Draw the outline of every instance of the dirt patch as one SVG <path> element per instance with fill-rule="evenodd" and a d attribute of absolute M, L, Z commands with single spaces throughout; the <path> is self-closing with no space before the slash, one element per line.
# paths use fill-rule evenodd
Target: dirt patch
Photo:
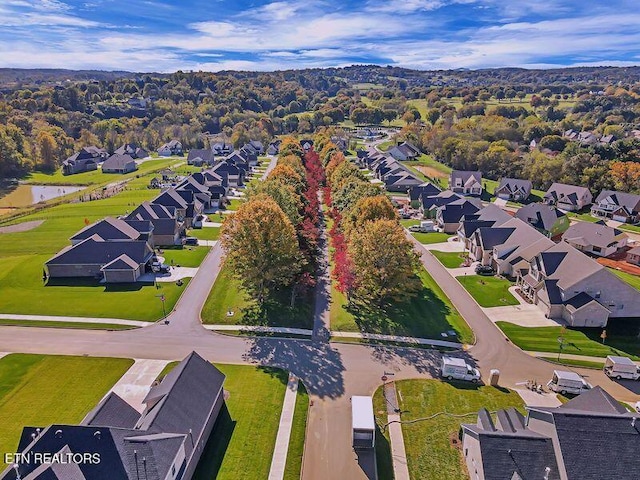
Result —
<path fill-rule="evenodd" d="M 605 266 L 612 268 L 634 275 L 640 275 L 640 266 L 636 266 L 629 263 L 622 259 L 604 258 L 598 258 L 597 262 Z"/>
<path fill-rule="evenodd" d="M 33 221 L 30 221 L 8 226 L 0 227 L 0 234 L 5 233 L 12 233 L 23 232 L 31 230 L 36 228 L 42 224 L 45 220 L 37 220 Z"/>
<path fill-rule="evenodd" d="M 423 174 L 428 177 L 437 179 L 440 178 L 448 178 L 448 175 L 432 167 L 424 166 L 415 166 L 414 168 L 419 171 Z"/>

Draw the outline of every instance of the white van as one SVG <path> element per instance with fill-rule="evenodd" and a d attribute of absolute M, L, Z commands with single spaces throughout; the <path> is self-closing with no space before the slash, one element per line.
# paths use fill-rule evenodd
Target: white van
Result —
<path fill-rule="evenodd" d="M 464 359 L 454 357 L 442 356 L 441 372 L 441 376 L 449 380 L 453 380 L 453 379 L 469 381 L 476 383 L 480 380 L 481 376 L 479 370 L 470 366 Z"/>
<path fill-rule="evenodd" d="M 618 380 L 622 379 L 639 380 L 640 378 L 640 368 L 630 359 L 626 357 L 616 356 L 607 356 L 603 370 L 605 374 L 611 378 L 614 378 Z"/>
<path fill-rule="evenodd" d="M 351 396 L 352 410 L 352 444 L 354 449 L 372 449 L 375 445 L 375 422 L 373 410 L 373 402 L 372 397 L 362 396 Z"/>
<path fill-rule="evenodd" d="M 555 370 L 552 378 L 547 384 L 548 388 L 553 391 L 564 395 L 568 393 L 577 395 L 591 389 L 593 387 L 586 380 L 575 372 L 567 371 L 561 371 Z"/>

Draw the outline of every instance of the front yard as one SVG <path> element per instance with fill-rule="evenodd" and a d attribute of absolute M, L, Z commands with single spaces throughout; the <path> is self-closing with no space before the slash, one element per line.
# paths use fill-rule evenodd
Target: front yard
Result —
<path fill-rule="evenodd" d="M 133 360 L 125 359 L 17 354 L 12 354 L 0 359 L 0 452 L 16 452 L 23 426 L 47 426 L 53 423 L 61 423 L 78 424 L 129 368 L 133 364 Z M 0 456 L 0 466 L 5 464 Z"/>
<path fill-rule="evenodd" d="M 167 248 L 163 248 L 160 256 L 164 257 L 164 262 L 169 265 L 174 265 L 184 267 L 193 267 L 191 268 L 199 267 L 202 262 L 210 250 L 210 247 L 200 246 L 196 247 L 190 246 L 183 246 L 185 247 Z"/>
<path fill-rule="evenodd" d="M 403 304 L 397 303 L 385 309 L 356 304 L 348 305 L 344 295 L 332 287 L 332 298 L 330 315 L 331 323 L 331 329 L 335 331 L 351 331 L 395 335 L 403 335 L 416 337 L 437 339 L 469 343 L 473 341 L 473 333 L 469 327 L 431 276 L 424 269 L 417 272 L 423 284 L 423 290 L 409 302 Z M 451 331 L 456 332 L 454 336 L 443 337 L 441 333 Z"/>
<path fill-rule="evenodd" d="M 507 290 L 513 284 L 505 279 L 494 277 L 475 275 L 469 275 L 465 276 L 458 276 L 457 279 L 476 301 L 482 307 L 492 307 L 512 305 L 519 305 L 518 300 Z"/>
<path fill-rule="evenodd" d="M 640 291 L 640 275 L 635 275 L 615 269 L 610 268 L 609 271 L 623 280 L 630 285 Z"/>
<path fill-rule="evenodd" d="M 189 230 L 188 235 L 199 239 L 200 240 L 207 240 L 214 241 L 219 239 L 220 235 L 220 227 L 204 227 L 200 229 L 193 229 Z"/>
<path fill-rule="evenodd" d="M 599 357 L 604 357 L 611 355 L 627 356 L 640 361 L 640 343 L 637 336 L 640 328 L 634 319 L 625 320 L 619 319 L 613 319 L 607 328 L 607 337 L 604 344 L 600 338 L 602 329 L 598 328 L 570 329 L 564 329 L 560 327 L 523 327 L 506 322 L 497 322 L 498 326 L 513 343 L 522 349 L 527 351 L 548 352 L 556 354 L 559 352 L 559 336 L 564 338 L 562 353 Z"/>
<path fill-rule="evenodd" d="M 515 407 L 524 412 L 524 405 L 517 393 L 504 389 L 487 386 L 478 386 L 461 382 L 443 382 L 435 380 L 403 380 L 396 383 L 400 401 L 401 417 L 403 421 L 426 419 L 415 423 L 403 423 L 402 428 L 410 477 L 414 479 L 429 480 L 465 480 L 469 478 L 465 468 L 463 454 L 458 436 L 461 423 L 475 423 L 478 410 L 483 407 L 491 411 L 504 408 Z M 380 426 L 387 424 L 386 409 L 379 407 L 385 403 L 381 387 L 376 391 L 374 399 L 376 423 Z M 378 465 L 388 463 L 390 459 L 378 458 Z M 378 455 L 390 455 L 381 450 Z M 432 418 L 428 418 L 442 412 L 447 412 Z"/>
<path fill-rule="evenodd" d="M 435 250 L 429 251 L 447 268 L 460 268 L 466 259 L 466 255 L 460 252 L 443 252 Z"/>

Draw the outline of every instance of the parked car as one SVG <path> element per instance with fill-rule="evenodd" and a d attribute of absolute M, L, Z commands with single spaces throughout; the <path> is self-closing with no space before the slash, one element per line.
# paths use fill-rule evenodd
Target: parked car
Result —
<path fill-rule="evenodd" d="M 184 245 L 198 245 L 198 239 L 195 237 L 185 237 L 183 241 Z"/>
<path fill-rule="evenodd" d="M 495 274 L 495 270 L 490 266 L 481 265 L 477 265 L 475 269 L 475 273 L 479 275 L 481 275 L 490 276 Z"/>

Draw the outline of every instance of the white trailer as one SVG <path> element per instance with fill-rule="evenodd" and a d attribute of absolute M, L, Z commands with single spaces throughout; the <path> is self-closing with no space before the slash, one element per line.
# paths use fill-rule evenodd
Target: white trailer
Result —
<path fill-rule="evenodd" d="M 593 387 L 577 373 L 569 371 L 563 371 L 555 370 L 552 378 L 547 384 L 550 390 L 564 395 L 568 393 L 577 395 L 591 389 Z"/>
<path fill-rule="evenodd" d="M 630 359 L 626 357 L 616 356 L 607 356 L 603 370 L 605 374 L 612 378 L 619 379 L 617 380 L 623 379 L 640 380 L 640 368 Z"/>
<path fill-rule="evenodd" d="M 364 396 L 354 396 L 351 398 L 352 408 L 352 443 L 354 449 L 373 449 L 375 445 L 375 423 L 372 397 Z"/>
<path fill-rule="evenodd" d="M 453 357 L 443 356 L 441 366 L 441 376 L 449 380 L 453 380 L 453 379 L 469 381 L 476 383 L 480 380 L 481 376 L 479 370 L 470 366 L 464 359 Z"/>

